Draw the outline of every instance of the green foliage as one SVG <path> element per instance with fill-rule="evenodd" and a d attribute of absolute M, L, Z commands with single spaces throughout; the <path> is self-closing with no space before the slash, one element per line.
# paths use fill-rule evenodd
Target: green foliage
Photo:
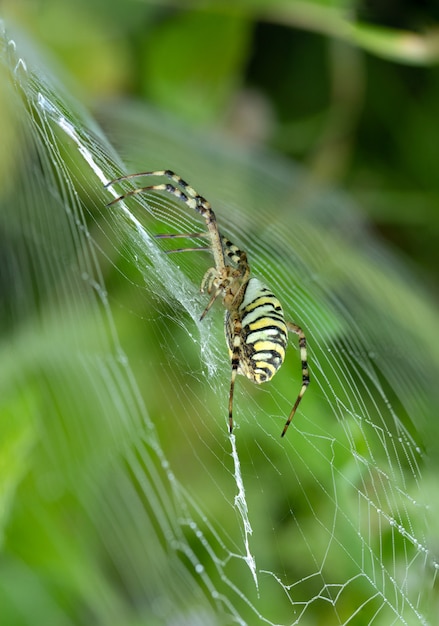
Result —
<path fill-rule="evenodd" d="M 438 551 L 434 530 L 425 527 L 424 502 L 437 514 L 437 409 L 434 395 L 439 359 L 435 306 L 427 290 L 436 273 L 438 219 L 436 166 L 438 82 L 435 29 L 425 34 L 422 18 L 411 24 L 376 24 L 373 16 L 355 15 L 355 3 L 254 1 L 201 3 L 79 2 L 12 3 L 4 4 L 0 101 L 0 530 L 0 619 L 9 624 L 104 624 L 223 623 L 224 614 L 253 625 L 257 620 L 251 604 L 275 623 L 367 623 L 377 615 L 384 626 L 396 619 L 390 607 L 411 612 L 386 574 L 406 582 L 421 614 L 430 607 L 433 624 L 438 595 L 426 600 L 432 556 Z M 237 391 L 237 439 L 259 567 L 263 568 L 259 598 L 242 551 L 242 527 L 233 504 L 236 491 L 224 417 L 229 371 L 218 310 L 203 325 L 197 322 L 205 301 L 196 293 L 207 259 L 189 255 L 170 259 L 146 238 L 183 220 L 171 203 L 155 198 L 150 213 L 133 201 L 129 204 L 141 228 L 117 207 L 110 211 L 102 180 L 118 174 L 108 136 L 131 170 L 162 166 L 190 175 L 190 182 L 213 201 L 223 229 L 249 252 L 253 269 L 275 285 L 288 310 L 308 331 L 314 386 L 284 448 L 276 438 L 298 383 L 297 351 L 290 347 L 287 363 L 270 387 L 257 388 L 240 379 Z M 416 275 L 375 238 L 377 232 L 410 255 Z M 77 106 L 70 92 L 80 92 L 103 126 L 101 132 Z M 303 161 L 303 173 L 267 151 L 268 145 Z M 360 217 L 352 202 L 330 187 L 339 182 L 373 220 Z M 76 78 L 76 85 L 42 58 L 48 52 Z M 430 549 L 428 557 L 393 526 L 399 524 Z M 60 110 L 83 142 L 78 144 L 59 122 Z M 386 610 L 373 577 L 383 577 L 389 604 Z M 84 145 L 103 169 L 102 179 L 85 158 Z M 55 114 L 37 103 L 49 95 L 60 108 Z M 183 217 L 189 233 L 196 216 Z M 48 85 L 59 87 L 58 102 Z M 239 582 L 239 594 L 227 581 Z"/>
<path fill-rule="evenodd" d="M 221 117 L 239 83 L 245 54 L 248 49 L 250 25 L 248 21 L 232 16 L 182 12 L 159 24 L 144 41 L 143 62 L 144 76 L 142 90 L 147 98 L 157 105 L 198 123 L 211 122 Z"/>

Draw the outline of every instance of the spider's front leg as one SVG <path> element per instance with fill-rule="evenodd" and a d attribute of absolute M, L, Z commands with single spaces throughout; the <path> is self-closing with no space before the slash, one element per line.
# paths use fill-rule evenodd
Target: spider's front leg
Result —
<path fill-rule="evenodd" d="M 200 317 L 200 320 L 202 320 L 210 309 L 214 303 L 217 298 L 222 294 L 224 290 L 223 286 L 224 280 L 220 275 L 218 271 L 215 267 L 210 267 L 206 272 L 203 277 L 200 288 L 200 292 L 203 293 L 207 289 L 208 294 L 212 294 L 210 299 L 206 307 Z"/>
<path fill-rule="evenodd" d="M 200 319 L 203 319 L 215 301 L 220 296 L 224 295 L 224 307 L 229 308 L 236 296 L 236 290 L 235 285 L 241 288 L 241 283 L 236 280 L 241 277 L 240 271 L 234 269 L 229 266 L 226 266 L 219 270 L 214 267 L 208 269 L 204 275 L 202 280 L 200 290 L 202 294 L 206 290 L 212 296 L 202 314 Z"/>

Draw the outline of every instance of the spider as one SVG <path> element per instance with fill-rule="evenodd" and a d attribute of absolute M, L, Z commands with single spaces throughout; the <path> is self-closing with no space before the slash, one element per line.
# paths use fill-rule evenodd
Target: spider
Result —
<path fill-rule="evenodd" d="M 127 179 L 150 176 L 165 177 L 173 181 L 134 189 L 110 202 L 110 206 L 130 196 L 150 191 L 163 192 L 173 195 L 204 218 L 208 233 L 157 235 L 157 237 L 210 237 L 210 246 L 174 249 L 168 252 L 177 252 L 201 250 L 211 250 L 215 265 L 207 270 L 201 282 L 201 294 L 206 290 L 211 297 L 201 315 L 202 320 L 218 297 L 222 297 L 225 313 L 225 333 L 232 368 L 228 407 L 229 433 L 233 431 L 233 400 L 236 375 L 241 374 L 258 384 L 268 381 L 274 376 L 284 361 L 287 342 L 287 331 L 298 334 L 302 372 L 302 385 L 280 436 L 285 435 L 309 383 L 306 340 L 305 334 L 297 324 L 286 321 L 281 304 L 274 294 L 257 278 L 250 277 L 250 269 L 246 254 L 220 233 L 215 214 L 209 202 L 184 181 L 180 176 L 169 170 L 159 170 L 122 176 L 108 183 L 106 187 Z"/>

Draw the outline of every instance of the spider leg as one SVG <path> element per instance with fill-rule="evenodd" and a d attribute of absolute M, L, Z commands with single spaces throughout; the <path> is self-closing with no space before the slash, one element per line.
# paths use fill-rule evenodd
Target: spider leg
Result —
<path fill-rule="evenodd" d="M 197 194 L 181 177 L 170 170 L 156 170 L 152 171 L 148 171 L 123 175 L 110 181 L 103 186 L 106 188 L 121 181 L 128 180 L 133 178 L 151 176 L 160 177 L 165 176 L 169 178 L 178 184 L 180 184 L 185 188 L 193 192 L 192 195 L 194 198 Z"/>
<path fill-rule="evenodd" d="M 304 395 L 310 382 L 307 360 L 307 355 L 306 338 L 302 329 L 297 325 L 290 322 L 286 322 L 288 330 L 298 335 L 299 339 L 300 356 L 301 360 L 302 374 L 302 386 L 288 418 L 281 435 L 282 438 L 284 436 Z"/>
<path fill-rule="evenodd" d="M 205 238 L 209 236 L 209 234 L 204 232 L 205 233 L 184 233 L 158 234 L 154 235 L 154 238 L 161 239 L 165 239 L 186 238 L 190 239 L 197 238 Z M 184 252 L 205 251 L 210 251 L 212 247 L 208 246 L 198 246 L 196 247 L 190 247 L 180 248 L 165 250 L 165 253 L 168 254 Z"/>
<path fill-rule="evenodd" d="M 105 185 L 107 187 L 120 181 L 137 177 L 146 176 L 167 177 L 184 189 L 184 192 L 172 184 L 162 184 L 143 187 L 132 190 L 110 202 L 107 206 L 111 206 L 125 198 L 141 193 L 152 191 L 163 191 L 175 196 L 203 216 L 211 239 L 212 251 L 218 272 L 225 268 L 225 261 L 221 238 L 218 228 L 215 214 L 210 204 L 205 198 L 201 196 L 185 181 L 181 177 L 170 170 L 155 170 L 157 171 L 143 172 L 122 176 L 111 181 Z"/>
<path fill-rule="evenodd" d="M 250 271 L 247 259 L 246 253 L 242 252 L 238 247 L 220 233 L 220 236 L 224 255 L 228 257 L 242 272 L 245 281 L 248 277 Z M 210 233 L 202 232 L 196 233 L 182 233 L 160 234 L 155 235 L 155 238 L 167 238 L 171 239 L 178 238 L 206 238 L 210 236 Z M 211 247 L 197 247 L 195 248 L 184 248 L 168 251 L 170 252 L 179 251 L 177 252 L 186 251 L 211 250 Z"/>
<path fill-rule="evenodd" d="M 177 248 L 175 249 L 165 250 L 165 253 L 168 254 L 178 253 L 185 252 L 207 251 L 211 250 L 210 246 L 204 246 L 200 247 L 201 246 L 197 247 Z"/>
<path fill-rule="evenodd" d="M 232 433 L 233 429 L 233 402 L 235 382 L 236 377 L 240 363 L 241 334 L 242 327 L 241 326 L 241 322 L 237 317 L 233 321 L 233 348 L 231 358 L 231 362 L 232 368 L 230 388 L 228 413 L 229 415 L 229 432 Z"/>
<path fill-rule="evenodd" d="M 182 191 L 176 187 L 168 183 L 154 185 L 142 187 L 131 190 L 115 199 L 107 204 L 107 206 L 111 206 L 123 199 L 139 194 L 144 193 L 150 191 L 163 191 L 175 196 L 179 199 L 186 203 L 190 208 L 197 210 L 197 203 L 196 199 L 187 195 Z"/>
<path fill-rule="evenodd" d="M 209 234 L 205 232 L 201 232 L 197 233 L 173 233 L 167 234 L 168 233 L 157 234 L 153 236 L 156 238 L 191 238 L 205 238 L 209 236 Z"/>
<path fill-rule="evenodd" d="M 202 313 L 200 317 L 200 321 L 203 320 L 203 319 L 210 309 L 214 303 L 217 298 L 222 294 L 222 289 L 220 288 L 216 288 L 213 293 L 207 305 Z"/>
<path fill-rule="evenodd" d="M 238 247 L 225 237 L 221 235 L 221 238 L 224 254 L 237 266 L 241 269 L 244 275 L 246 270 L 248 269 L 248 274 L 250 271 L 249 266 L 247 260 L 247 256 L 245 252 L 241 251 Z M 248 275 L 247 273 L 246 279 Z"/>

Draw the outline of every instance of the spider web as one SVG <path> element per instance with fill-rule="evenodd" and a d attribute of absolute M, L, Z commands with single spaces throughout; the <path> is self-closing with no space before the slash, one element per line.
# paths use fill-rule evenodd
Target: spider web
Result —
<path fill-rule="evenodd" d="M 49 66 L 3 30 L 1 75 L 13 156 L 1 192 L 2 283 L 1 407 L 4 459 L 13 459 L 3 477 L 2 520 L 4 558 L 0 580 L 0 598 L 8 623 L 35 623 L 176 624 L 432 624 L 437 611 L 435 540 L 428 520 L 439 499 L 426 452 L 427 423 L 431 420 L 434 357 L 428 339 L 434 332 L 434 316 L 425 297 L 405 268 L 376 240 L 345 197 L 317 188 L 289 165 L 268 156 L 240 153 L 217 140 L 205 146 L 172 121 L 139 105 L 109 107 L 99 113 L 103 125 L 121 151 L 117 153 L 102 130 L 55 79 Z M 223 331 L 223 312 L 218 305 L 200 322 L 206 299 L 199 294 L 199 282 L 211 260 L 207 253 L 165 255 L 174 241 L 153 239 L 156 233 L 197 233 L 203 223 L 184 206 L 160 193 L 137 196 L 106 209 L 106 203 L 134 184 L 132 180 L 106 191 L 103 185 L 123 172 L 173 168 L 213 203 L 223 233 L 248 253 L 253 275 L 262 277 L 281 300 L 288 318 L 304 327 L 308 339 L 311 385 L 284 440 L 279 435 L 300 386 L 300 358 L 292 339 L 284 366 L 270 384 L 257 387 L 239 377 L 235 393 L 235 434 L 227 433 L 227 405 L 230 371 Z M 40 602 L 29 611 L 20 603 L 23 588 Z"/>

